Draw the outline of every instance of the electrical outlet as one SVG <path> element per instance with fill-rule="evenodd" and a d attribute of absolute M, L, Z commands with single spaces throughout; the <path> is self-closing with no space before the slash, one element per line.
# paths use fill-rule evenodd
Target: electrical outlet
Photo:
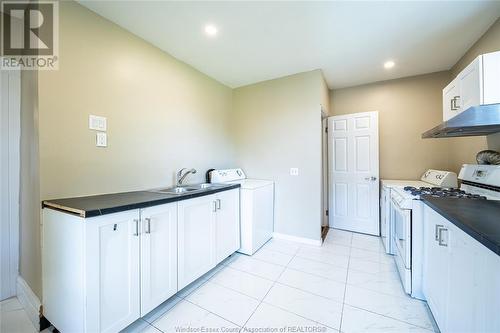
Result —
<path fill-rule="evenodd" d="M 89 129 L 94 130 L 102 131 L 106 131 L 107 129 L 107 119 L 104 117 L 92 115 L 89 115 Z"/>
<path fill-rule="evenodd" d="M 293 176 L 298 176 L 299 174 L 299 169 L 297 168 L 290 168 L 290 175 Z"/>
<path fill-rule="evenodd" d="M 96 146 L 99 147 L 107 147 L 107 134 L 104 132 L 97 132 L 96 135 Z"/>

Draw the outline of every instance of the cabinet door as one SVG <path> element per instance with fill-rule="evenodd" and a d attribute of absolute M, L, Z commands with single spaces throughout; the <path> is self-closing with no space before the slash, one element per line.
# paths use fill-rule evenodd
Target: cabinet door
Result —
<path fill-rule="evenodd" d="M 449 237 L 448 241 L 449 245 L 449 278 L 441 282 L 449 285 L 449 291 L 447 302 L 447 317 L 446 332 L 478 332 L 476 323 L 478 307 L 476 306 L 478 293 L 477 284 L 479 280 L 478 249 L 473 239 L 455 226 L 451 224 L 449 226 Z M 447 264 L 446 262 L 441 264 Z"/>
<path fill-rule="evenodd" d="M 460 98 L 459 93 L 460 95 L 459 87 L 457 78 L 448 85 L 448 86 L 443 89 L 443 121 L 446 121 L 460 113 L 461 110 L 460 105 Z"/>
<path fill-rule="evenodd" d="M 211 195 L 198 198 L 181 201 L 178 204 L 178 284 L 179 290 L 183 288 L 204 274 L 215 266 L 215 227 L 216 205 L 215 195 Z"/>
<path fill-rule="evenodd" d="M 478 291 L 476 304 L 477 308 L 476 315 L 477 315 L 476 322 L 478 326 L 476 327 L 475 332 L 500 332 L 500 317 L 499 313 L 500 305 L 500 256 L 481 244 L 480 245 L 478 265 L 479 267 L 479 279 L 477 282 L 477 291 Z"/>
<path fill-rule="evenodd" d="M 440 246 L 436 238 L 439 228 L 446 228 L 449 222 L 440 215 L 427 206 L 424 209 L 424 261 L 423 288 L 424 294 L 430 307 L 436 321 L 441 331 L 446 332 L 446 308 L 448 289 L 448 247 L 444 246 Z M 445 231 L 443 235 L 447 236 Z"/>
<path fill-rule="evenodd" d="M 477 106 L 482 104 L 482 56 L 479 56 L 471 63 L 458 75 L 458 79 L 460 88 L 460 101 L 461 111 L 465 111 L 472 106 Z"/>
<path fill-rule="evenodd" d="M 117 332 L 132 323 L 140 317 L 139 252 L 139 210 L 134 210 L 90 219 L 86 222 L 86 292 L 87 296 L 86 311 L 86 332 Z"/>
<path fill-rule="evenodd" d="M 500 103 L 500 51 L 483 54 L 483 85 L 484 91 L 483 104 L 491 104 Z"/>
<path fill-rule="evenodd" d="M 173 295 L 177 292 L 177 202 L 148 208 L 142 210 L 141 215 L 142 230 L 141 237 L 141 315 L 143 316 Z"/>
<path fill-rule="evenodd" d="M 216 225 L 216 257 L 217 263 L 219 263 L 240 248 L 240 190 L 237 189 L 221 192 L 216 195 L 217 208 Z"/>

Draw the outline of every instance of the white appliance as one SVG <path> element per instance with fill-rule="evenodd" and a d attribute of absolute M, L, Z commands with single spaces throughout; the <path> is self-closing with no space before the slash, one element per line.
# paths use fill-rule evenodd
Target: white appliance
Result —
<path fill-rule="evenodd" d="M 452 172 L 429 169 L 421 178 L 421 182 L 417 182 L 403 186 L 395 186 L 391 188 L 389 207 L 390 232 L 389 236 L 392 241 L 392 249 L 398 270 L 405 292 L 416 298 L 424 299 L 422 288 L 422 271 L 423 267 L 422 263 L 423 253 L 423 203 L 419 200 L 419 195 L 407 189 L 413 189 L 422 188 L 426 189 L 435 188 L 457 188 L 457 175 Z"/>
<path fill-rule="evenodd" d="M 238 183 L 241 185 L 240 192 L 240 213 L 241 247 L 238 252 L 249 255 L 254 253 L 270 239 L 272 238 L 274 227 L 274 182 L 268 180 L 248 179 L 242 169 L 212 170 L 210 179 L 212 183 Z"/>
<path fill-rule="evenodd" d="M 464 164 L 459 174 L 459 178 L 461 181 L 461 185 L 460 189 L 465 192 L 475 195 L 483 196 L 489 200 L 500 200 L 500 165 L 478 165 Z"/>
<path fill-rule="evenodd" d="M 391 220 L 390 208 L 391 208 L 390 201 L 391 203 L 391 190 L 394 188 L 403 188 L 407 186 L 413 186 L 418 187 L 427 185 L 428 184 L 422 181 L 412 180 L 386 180 L 382 179 L 381 182 L 380 205 L 380 231 L 382 240 L 387 254 L 395 255 L 395 247 L 392 236 L 393 232 L 393 226 Z"/>

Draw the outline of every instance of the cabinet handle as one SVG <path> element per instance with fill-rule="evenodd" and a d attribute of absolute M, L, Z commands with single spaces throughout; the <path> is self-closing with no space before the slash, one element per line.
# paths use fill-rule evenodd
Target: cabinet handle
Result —
<path fill-rule="evenodd" d="M 438 232 L 439 236 L 439 240 L 438 241 L 439 246 L 442 246 L 446 247 L 449 245 L 443 241 L 442 236 L 442 231 L 446 231 L 447 233 L 448 229 L 444 228 L 440 228 Z"/>
<path fill-rule="evenodd" d="M 454 96 L 454 97 L 451 101 L 451 110 L 457 110 L 461 107 L 457 106 L 457 100 L 461 97 L 459 96 Z"/>
<path fill-rule="evenodd" d="M 150 234 L 151 232 L 151 218 L 147 218 L 145 219 L 146 223 L 146 228 L 145 232 L 146 234 Z"/>
<path fill-rule="evenodd" d="M 216 201 L 213 201 L 213 212 L 216 212 L 217 210 L 217 205 Z"/>
<path fill-rule="evenodd" d="M 138 219 L 134 219 L 135 225 L 135 231 L 134 236 L 139 236 L 139 221 Z"/>
<path fill-rule="evenodd" d="M 439 241 L 439 230 L 444 227 L 442 226 L 444 225 L 435 225 L 435 240 L 438 241 Z"/>
<path fill-rule="evenodd" d="M 217 199 L 217 209 L 220 210 L 221 208 L 221 200 L 219 199 Z"/>

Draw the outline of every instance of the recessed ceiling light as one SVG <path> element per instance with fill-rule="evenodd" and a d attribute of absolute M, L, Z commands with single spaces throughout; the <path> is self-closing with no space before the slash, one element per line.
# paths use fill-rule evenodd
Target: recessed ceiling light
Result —
<path fill-rule="evenodd" d="M 212 24 L 207 24 L 204 29 L 205 33 L 209 36 L 212 37 L 216 35 L 218 30 L 216 26 Z"/>
<path fill-rule="evenodd" d="M 395 62 L 393 61 L 386 61 L 384 64 L 384 68 L 387 69 L 393 68 L 395 66 Z"/>

